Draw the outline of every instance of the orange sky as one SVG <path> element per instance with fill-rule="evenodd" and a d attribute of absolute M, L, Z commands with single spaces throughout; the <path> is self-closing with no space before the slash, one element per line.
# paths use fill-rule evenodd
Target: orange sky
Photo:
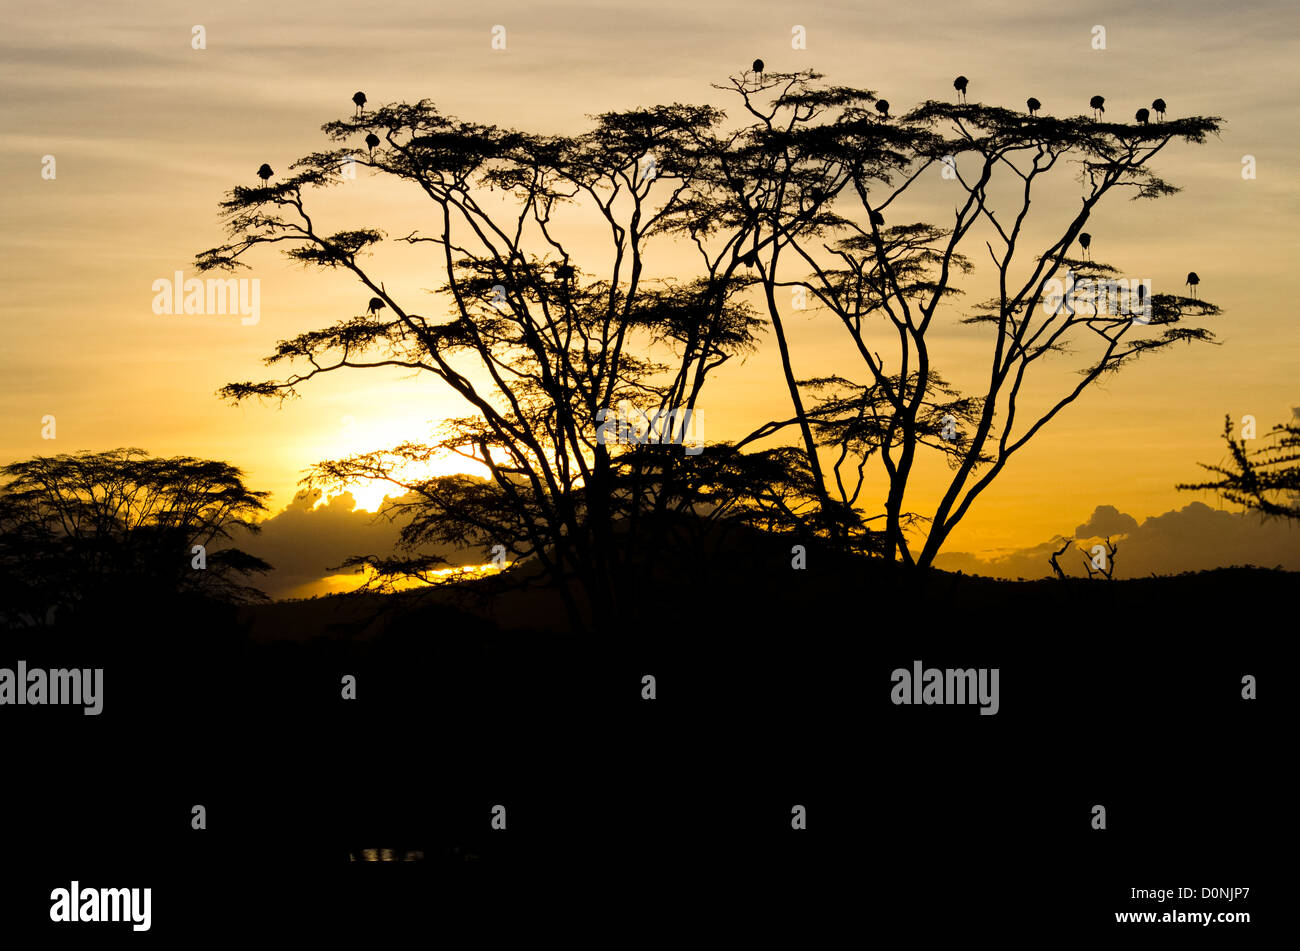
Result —
<path fill-rule="evenodd" d="M 8 337 L 0 362 L 0 459 L 130 445 L 161 455 L 190 454 L 227 460 L 245 468 L 251 486 L 274 491 L 273 510 L 288 504 L 302 469 L 317 460 L 417 436 L 458 404 L 433 384 L 392 374 L 330 375 L 284 406 L 225 405 L 213 393 L 226 382 L 267 377 L 260 361 L 279 339 L 361 312 L 367 295 L 342 275 L 307 272 L 264 250 L 250 273 L 261 281 L 261 319 L 251 327 L 230 316 L 160 316 L 152 313 L 153 281 L 191 268 L 194 253 L 222 242 L 215 204 L 232 184 L 250 184 L 264 160 L 281 173 L 299 156 L 326 146 L 319 125 L 352 112 L 351 93 L 364 88 L 373 103 L 432 98 L 445 113 L 540 132 L 580 131 L 588 113 L 675 101 L 733 105 L 709 86 L 762 55 L 771 70 L 819 69 L 829 81 L 871 87 L 902 111 L 925 98 L 948 98 L 957 72 L 971 77 L 970 99 L 1018 107 L 1032 94 L 1053 114 L 1078 114 L 1098 91 L 1119 119 L 1162 95 L 1175 115 L 1220 115 L 1225 133 L 1202 147 L 1171 143 L 1158 168 L 1184 192 L 1153 203 L 1110 198 L 1090 223 L 1096 258 L 1153 281 L 1156 292 L 1180 292 L 1187 270 L 1200 272 L 1202 294 L 1226 311 L 1214 327 L 1223 346 L 1184 346 L 1139 363 L 1084 396 L 1012 463 L 951 538 L 948 549 L 986 553 L 1028 546 L 1082 523 L 1102 503 L 1142 520 L 1210 496 L 1174 492 L 1173 484 L 1198 478 L 1196 463 L 1222 459 L 1221 418 L 1254 414 L 1262 432 L 1300 406 L 1300 343 L 1289 298 L 1296 248 L 1300 132 L 1294 101 L 1299 16 L 1292 3 L 1254 4 L 1249 16 L 1214 3 L 1089 4 L 1086 10 L 1028 9 L 1021 2 L 916 4 L 890 11 L 859 3 L 668 3 L 504 3 L 480 7 L 398 2 L 375 7 L 323 4 L 71 3 L 11 10 L 0 52 L 4 89 L 0 158 L 5 180 L 2 314 Z M 728 365 L 706 390 L 705 438 L 733 438 L 788 410 L 775 346 L 765 345 L 742 365 Z M 368 224 L 396 233 L 422 211 L 410 192 L 364 173 L 329 205 L 340 226 Z M 843 336 L 824 317 L 812 311 L 788 316 L 797 372 L 810 377 L 836 366 Z M 955 381 L 978 378 L 985 364 L 977 333 L 956 327 L 940 334 L 938 368 Z M 414 256 L 380 251 L 374 272 L 409 297 L 439 282 Z M 899 216 L 945 222 L 953 203 L 936 173 Z M 1079 193 L 1066 174 L 1056 201 L 1066 209 Z M 489 48 L 495 24 L 507 27 L 507 50 Z M 1107 50 L 1090 48 L 1093 25 L 1107 27 Z M 806 27 L 807 50 L 789 48 L 794 25 Z M 1242 156 L 1256 156 L 1258 178 L 1242 180 Z M 57 417 L 57 439 L 40 438 L 46 414 Z M 190 48 L 195 24 L 206 27 L 206 50 Z M 45 154 L 58 163 L 55 181 L 40 176 Z M 912 507 L 925 512 L 928 482 Z"/>

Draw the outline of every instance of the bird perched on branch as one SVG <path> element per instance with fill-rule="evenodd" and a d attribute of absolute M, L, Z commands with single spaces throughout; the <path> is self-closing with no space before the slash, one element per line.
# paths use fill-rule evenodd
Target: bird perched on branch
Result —
<path fill-rule="evenodd" d="M 1158 120 L 1163 120 L 1166 109 L 1166 102 L 1161 98 L 1156 98 L 1152 104 L 1152 110 L 1156 113 Z"/>
<path fill-rule="evenodd" d="M 884 119 L 888 119 L 888 116 L 890 105 L 888 101 L 883 99 L 878 101 L 874 104 L 876 109 Z"/>
<path fill-rule="evenodd" d="M 369 302 L 368 307 L 368 314 L 372 316 L 378 313 L 378 311 L 386 307 L 385 301 L 378 297 L 372 297 Z"/>
<path fill-rule="evenodd" d="M 1148 109 L 1142 108 L 1135 113 L 1135 118 L 1138 123 L 1144 125 L 1148 124 L 1150 115 Z"/>
<path fill-rule="evenodd" d="M 959 101 L 966 102 L 966 95 L 968 84 L 968 79 L 964 75 L 960 75 L 954 79 L 953 85 L 959 96 Z"/>
<path fill-rule="evenodd" d="M 763 59 L 755 59 L 752 64 L 752 72 L 758 75 L 760 80 L 765 66 Z"/>
<path fill-rule="evenodd" d="M 1200 280 L 1198 274 L 1195 272 L 1189 272 L 1187 276 L 1186 283 L 1190 289 L 1192 298 L 1197 299 L 1197 290 Z"/>
<path fill-rule="evenodd" d="M 1090 260 L 1090 247 L 1092 236 L 1088 233 L 1084 232 L 1079 234 L 1079 242 L 1081 247 L 1084 251 L 1087 260 Z"/>
<path fill-rule="evenodd" d="M 1033 97 L 1027 99 L 1027 106 L 1029 114 L 1033 116 L 1041 109 L 1041 105 L 1040 101 Z"/>
<path fill-rule="evenodd" d="M 1095 114 L 1095 118 L 1099 119 L 1104 112 L 1104 97 L 1095 94 L 1090 100 L 1090 105 Z"/>
<path fill-rule="evenodd" d="M 263 163 L 257 171 L 257 174 L 264 184 L 272 177 L 274 173 L 269 164 Z"/>
<path fill-rule="evenodd" d="M 371 151 L 380 144 L 380 139 L 374 133 L 370 133 L 366 136 L 365 143 L 369 151 Z"/>
<path fill-rule="evenodd" d="M 352 98 L 352 100 L 357 107 L 357 111 L 356 115 L 360 116 L 364 112 L 364 108 L 367 101 L 365 93 L 361 91 L 357 91 Z"/>

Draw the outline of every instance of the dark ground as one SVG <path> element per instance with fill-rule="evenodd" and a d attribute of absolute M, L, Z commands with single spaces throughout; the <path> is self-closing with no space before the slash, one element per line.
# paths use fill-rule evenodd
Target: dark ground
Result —
<path fill-rule="evenodd" d="M 336 598 L 231 611 L 201 604 L 124 606 L 79 628 L 7 635 L 0 666 L 88 666 L 96 654 L 106 669 L 104 714 L 85 718 L 79 708 L 4 708 L 7 850 L 28 871 L 0 895 L 0 922 L 20 928 L 75 876 L 87 885 L 153 887 L 153 930 L 129 939 L 169 943 L 202 930 L 232 936 L 255 933 L 259 920 L 297 929 L 359 922 L 375 936 L 416 927 L 431 935 L 512 927 L 540 910 L 572 936 L 617 913 L 621 936 L 664 926 L 696 907 L 729 934 L 793 924 L 809 948 L 903 932 L 924 947 L 942 930 L 977 935 L 1202 940 L 1240 945 L 1262 936 L 1281 887 L 1284 770 L 1295 749 L 1281 723 L 1298 575 L 1244 568 L 1151 580 L 1007 583 L 936 573 L 921 581 L 874 567 L 797 571 L 760 553 L 705 575 L 660 586 L 617 632 L 582 637 L 541 629 L 509 629 L 425 597 Z M 893 706 L 889 673 L 918 659 L 933 667 L 1000 667 L 1000 713 L 981 717 L 976 706 Z M 1115 925 L 1115 911 L 1253 911 L 1252 925 Z M 1246 903 L 1132 901 L 1130 888 L 1251 886 Z M 349 863 L 349 849 L 423 849 L 422 863 Z M 1241 676 L 1258 677 L 1259 700 L 1241 699 Z M 790 829 L 792 805 L 807 807 L 808 830 Z M 193 804 L 207 806 L 207 830 L 189 828 Z M 1108 829 L 1090 829 L 1091 806 L 1106 805 Z M 357 676 L 357 700 L 340 699 L 342 675 Z M 657 677 L 657 700 L 641 700 L 641 676 Z M 507 830 L 490 829 L 490 810 L 506 805 Z"/>

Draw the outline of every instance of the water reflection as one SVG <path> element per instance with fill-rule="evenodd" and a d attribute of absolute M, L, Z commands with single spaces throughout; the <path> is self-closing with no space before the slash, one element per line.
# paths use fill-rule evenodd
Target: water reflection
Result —
<path fill-rule="evenodd" d="M 425 856 L 423 850 L 414 850 L 383 848 L 378 849 L 370 848 L 350 852 L 350 861 L 423 861 Z"/>
<path fill-rule="evenodd" d="M 477 849 L 465 844 L 440 848 L 428 853 L 422 849 L 378 848 L 354 849 L 348 852 L 349 862 L 412 862 L 473 863 L 480 857 Z"/>

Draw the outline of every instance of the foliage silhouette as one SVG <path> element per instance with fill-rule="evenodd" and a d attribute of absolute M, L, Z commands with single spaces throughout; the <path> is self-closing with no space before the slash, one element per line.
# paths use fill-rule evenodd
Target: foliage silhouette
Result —
<path fill-rule="evenodd" d="M 323 233 L 306 210 L 311 192 L 342 183 L 351 148 L 308 155 L 283 182 L 264 188 L 235 187 L 222 206 L 232 240 L 197 257 L 200 270 L 239 268 L 245 253 L 262 244 L 288 243 L 287 256 L 310 266 L 351 271 L 392 317 L 384 320 L 371 311 L 281 342 L 267 362 L 310 364 L 280 381 L 231 383 L 221 391 L 229 399 L 295 396 L 300 385 L 320 374 L 346 369 L 403 368 L 437 377 L 463 399 L 471 415 L 445 421 L 432 440 L 318 464 L 307 481 L 333 486 L 364 477 L 385 479 L 417 496 L 405 509 L 409 558 L 355 560 L 387 575 L 425 577 L 438 563 L 415 548 L 434 538 L 489 550 L 501 544 L 514 559 L 533 558 L 562 593 L 575 626 L 601 626 L 613 617 L 629 583 L 631 557 L 615 539 L 616 525 L 635 518 L 648 528 L 634 538 L 653 551 L 666 512 L 696 490 L 676 485 L 689 456 L 666 445 L 647 452 L 609 442 L 600 416 L 626 401 L 658 419 L 676 413 L 683 429 L 711 372 L 754 347 L 760 323 L 739 295 L 753 280 L 738 272 L 752 219 L 712 195 L 727 147 L 713 132 L 722 115 L 712 108 L 672 105 L 600 115 L 586 135 L 541 137 L 451 119 L 426 102 L 388 105 L 324 128 L 338 143 L 373 133 L 382 143 L 356 162 L 414 186 L 435 208 L 433 234 L 408 233 L 401 242 L 433 250 L 451 319 L 425 316 L 374 276 L 361 256 L 384 241 L 384 233 L 370 228 Z M 597 210 L 608 230 L 607 259 L 599 275 L 575 263 L 563 235 L 563 212 L 580 201 Z M 650 251 L 675 244 L 682 233 L 691 233 L 701 264 L 690 278 L 651 278 Z M 490 478 L 406 479 L 411 464 L 448 456 L 473 460 Z"/>
<path fill-rule="evenodd" d="M 317 375 L 348 369 L 399 368 L 433 376 L 461 397 L 469 415 L 445 421 L 431 439 L 317 464 L 305 481 L 338 487 L 363 478 L 385 479 L 416 498 L 385 513 L 408 518 L 401 557 L 361 555 L 351 561 L 383 578 L 431 579 L 440 562 L 419 549 L 434 540 L 493 549 L 538 562 L 541 577 L 558 587 L 574 626 L 607 628 L 641 584 L 636 574 L 684 525 L 733 518 L 823 538 L 840 549 L 928 568 L 957 523 L 1015 453 L 1092 383 L 1149 352 L 1213 336 L 1186 321 L 1220 313 L 1206 301 L 1117 289 L 1112 265 L 1068 256 L 1098 202 L 1114 191 L 1152 199 L 1176 192 L 1149 164 L 1173 139 L 1201 143 L 1220 126 L 1212 117 L 1132 124 L 1026 114 L 981 104 L 927 102 L 900 116 L 869 90 L 821 84 L 820 73 L 794 73 L 744 73 L 717 87 L 738 96 L 744 109 L 736 123 L 715 107 L 676 104 L 604 113 L 580 136 L 535 135 L 443 116 L 430 101 L 390 104 L 323 126 L 337 148 L 304 156 L 281 182 L 257 188 L 235 186 L 221 206 L 230 240 L 197 256 L 200 270 L 235 269 L 260 245 L 279 245 L 297 263 L 352 273 L 366 290 L 367 312 L 280 342 L 266 363 L 296 367 L 279 380 L 230 383 L 220 393 L 230 400 L 292 396 Z M 648 404 L 647 414 L 697 413 L 706 382 L 720 365 L 754 350 L 764 325 L 748 302 L 756 293 L 766 308 L 794 413 L 694 457 L 662 446 L 610 445 L 601 415 L 621 403 Z M 407 292 L 388 292 L 368 259 L 388 238 L 375 227 L 322 228 L 314 195 L 347 181 L 354 166 L 405 182 L 433 206 L 432 231 L 408 233 L 397 242 L 430 249 L 447 318 L 421 314 Z M 980 236 L 997 268 L 998 296 L 971 310 L 963 322 L 989 330 L 990 380 L 981 393 L 961 394 L 941 376 L 931 345 L 958 278 L 975 268 L 962 249 Z M 799 289 L 843 327 L 864 379 L 846 370 L 801 380 L 778 297 Z M 1033 187 L 1055 167 L 1074 160 L 1080 169 L 1081 205 L 1017 274 Z M 1080 342 L 1093 348 L 1075 384 L 1015 429 L 1022 387 L 1042 358 L 1070 353 Z M 961 196 L 952 227 L 898 220 L 904 193 L 939 165 Z M 925 450 L 942 456 L 953 473 L 932 515 L 908 512 L 907 491 Z M 566 229 L 586 212 L 599 215 L 607 246 L 578 264 Z M 412 465 L 450 457 L 476 462 L 489 476 L 410 479 Z M 686 247 L 699 263 L 690 275 L 654 277 L 661 250 Z M 741 450 L 795 427 L 802 450 Z M 1022 198 L 1005 217 L 988 196 L 1008 176 Z M 868 465 L 884 477 L 882 510 L 871 512 Z M 1037 315 L 1057 276 L 1068 277 L 1069 293 Z"/>
<path fill-rule="evenodd" d="M 1114 267 L 1068 255 L 1094 210 L 1108 194 L 1131 190 L 1133 198 L 1160 198 L 1178 190 L 1155 174 L 1149 163 L 1174 139 L 1199 144 L 1220 128 L 1219 119 L 1196 117 L 1154 124 L 1126 124 L 1018 113 L 995 106 L 930 101 L 887 121 L 872 114 L 873 92 L 818 85 L 819 73 L 768 74 L 761 85 L 734 79 L 731 87 L 763 128 L 748 170 L 727 179 L 738 201 L 753 194 L 757 267 L 806 451 L 813 461 L 820 447 L 836 451 L 835 488 L 844 507 L 860 498 L 862 468 L 870 459 L 886 483 L 884 556 L 928 568 L 955 526 L 1016 453 L 1092 383 L 1149 353 L 1183 342 L 1213 341 L 1211 332 L 1187 321 L 1221 313 L 1207 301 L 1168 294 L 1149 295 L 1114 280 Z M 980 240 L 996 268 L 998 295 L 976 306 L 963 323 L 988 329 L 989 380 L 977 394 L 961 395 L 943 383 L 934 350 L 946 300 L 961 292 L 955 281 L 975 268 L 962 248 Z M 846 369 L 831 379 L 798 380 L 784 335 L 776 288 L 800 288 L 843 326 L 866 379 L 854 382 Z M 1083 193 L 1078 210 L 1052 228 L 1035 254 L 1024 255 L 1034 188 L 1055 166 L 1076 161 Z M 928 170 L 959 194 L 952 226 L 919 222 L 884 223 Z M 1079 378 L 1016 427 L 1026 380 L 1042 381 L 1041 360 L 1087 348 L 1092 352 L 1077 370 Z M 922 449 L 944 456 L 953 472 L 932 514 L 923 519 L 904 511 L 907 492 Z M 814 461 L 815 492 L 829 511 L 827 475 Z M 1003 179 L 1011 185 L 1010 213 L 1003 213 L 989 195 L 1004 194 Z M 838 472 L 846 459 L 860 474 L 850 489 Z M 1065 292 L 1049 304 L 1052 279 L 1064 279 Z M 929 526 L 919 542 L 909 538 L 909 523 Z M 808 408 L 801 390 L 823 394 Z"/>
<path fill-rule="evenodd" d="M 265 493 L 246 489 L 240 470 L 226 463 L 189 457 L 155 458 L 138 449 L 123 449 L 34 458 L 2 467 L 0 473 L 6 480 L 0 487 L 0 580 L 6 625 L 31 626 L 91 615 L 109 605 L 125 606 L 136 616 L 147 604 L 183 594 L 236 603 L 266 598 L 259 590 L 243 582 L 249 574 L 270 570 L 269 564 L 234 547 L 213 548 L 229 540 L 234 530 L 259 531 L 253 518 L 265 510 Z M 195 544 L 207 549 L 205 569 L 192 568 Z"/>
<path fill-rule="evenodd" d="M 1221 477 L 1217 481 L 1176 485 L 1179 490 L 1215 490 L 1229 501 L 1266 516 L 1300 520 L 1300 423 L 1279 423 L 1264 436 L 1273 442 L 1258 449 L 1247 449 L 1244 439 L 1234 438 L 1232 418 L 1228 415 L 1225 419 L 1224 437 L 1232 458 L 1227 466 L 1200 464 L 1202 468 Z"/>

